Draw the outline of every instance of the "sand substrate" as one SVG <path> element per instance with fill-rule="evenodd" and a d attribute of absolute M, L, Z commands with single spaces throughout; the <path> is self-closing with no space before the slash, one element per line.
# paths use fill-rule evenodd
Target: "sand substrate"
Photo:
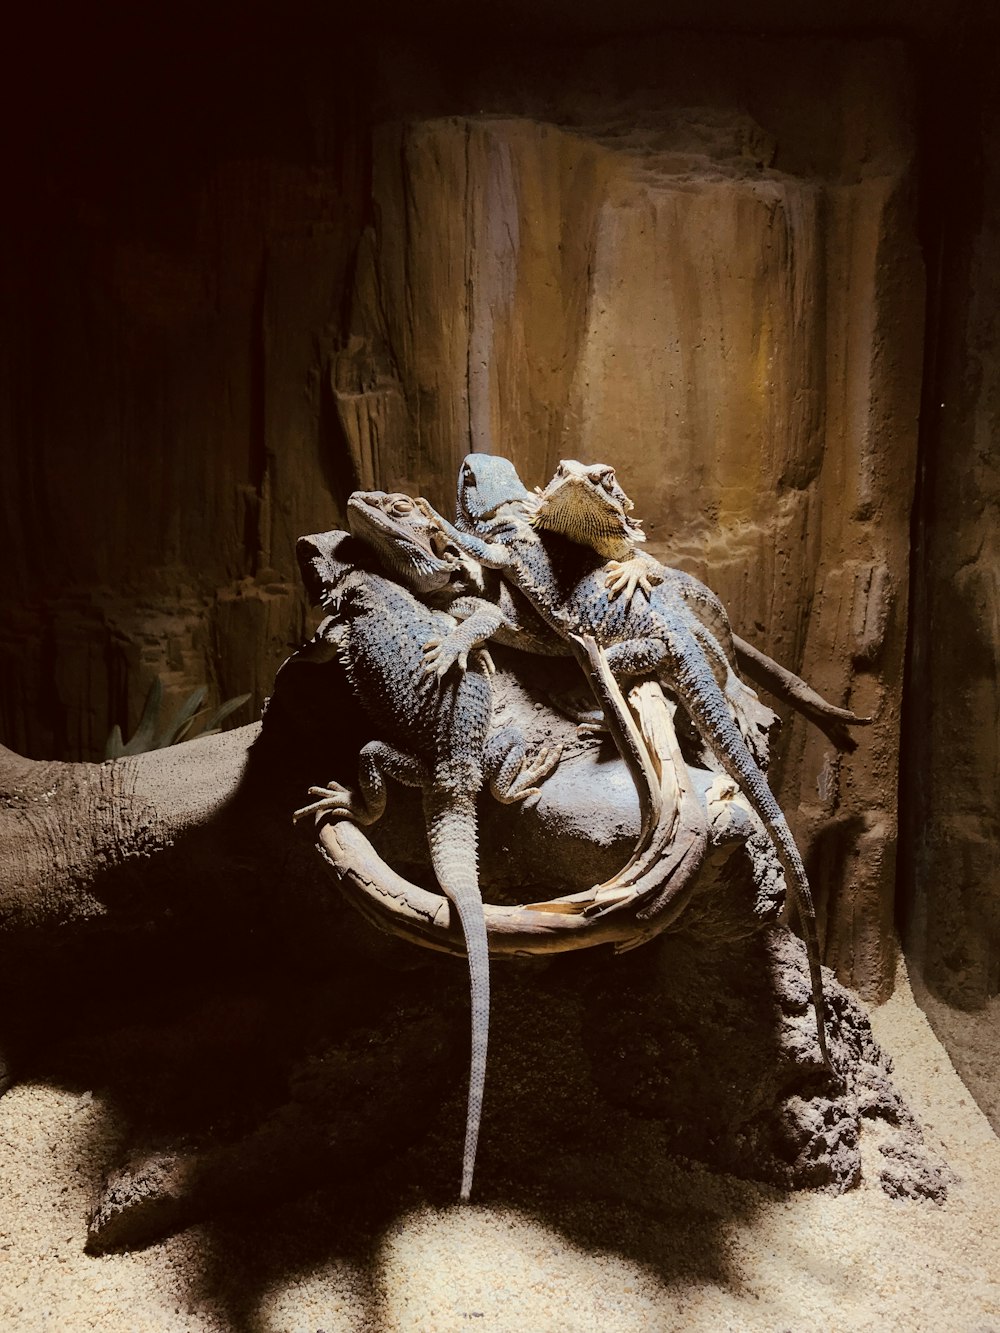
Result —
<path fill-rule="evenodd" d="M 589 1160 L 580 1193 L 566 1188 L 543 1208 L 480 1205 L 433 1208 L 418 1200 L 403 1204 L 377 1228 L 345 1229 L 329 1191 L 262 1214 L 198 1227 L 141 1252 L 95 1258 L 84 1254 L 87 1212 L 103 1168 L 115 1154 L 121 1131 L 99 1099 L 37 1084 L 17 1086 L 0 1101 L 0 1327 L 6 1333 L 236 1330 L 244 1333 L 334 1333 L 341 1330 L 616 1330 L 876 1330 L 974 1332 L 1000 1331 L 1000 1143 L 929 1027 L 902 972 L 895 996 L 873 1014 L 874 1033 L 895 1060 L 896 1080 L 923 1124 L 928 1146 L 947 1161 L 958 1177 L 945 1204 L 892 1200 L 878 1187 L 878 1148 L 870 1142 L 863 1185 L 839 1198 L 813 1192 L 788 1195 L 671 1160 L 638 1160 L 633 1171 Z"/>

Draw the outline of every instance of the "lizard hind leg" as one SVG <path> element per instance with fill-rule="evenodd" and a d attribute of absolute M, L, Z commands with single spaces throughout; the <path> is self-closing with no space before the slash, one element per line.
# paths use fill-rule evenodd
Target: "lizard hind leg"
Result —
<path fill-rule="evenodd" d="M 358 756 L 358 790 L 354 791 L 334 779 L 324 786 L 311 786 L 308 794 L 319 799 L 293 812 L 294 821 L 310 815 L 324 814 L 334 818 L 346 819 L 363 826 L 371 825 L 381 818 L 385 810 L 387 799 L 385 780 L 386 774 L 407 786 L 424 787 L 427 781 L 426 767 L 413 756 L 383 742 L 373 741 L 363 747 Z"/>
<path fill-rule="evenodd" d="M 761 701 L 755 691 L 744 683 L 735 672 L 729 671 L 723 691 L 731 714 L 755 763 L 764 772 L 768 767 L 770 756 L 770 739 L 781 722 L 776 713 Z"/>
<path fill-rule="evenodd" d="M 523 737 L 515 726 L 511 725 L 500 729 L 492 735 L 487 745 L 485 757 L 485 767 L 491 793 L 500 804 L 511 804 L 525 800 L 540 793 L 540 784 L 557 768 L 562 752 L 561 744 L 544 744 L 530 760 Z"/>
<path fill-rule="evenodd" d="M 756 692 L 739 677 L 720 639 L 691 615 L 689 627 L 690 631 L 725 698 L 729 710 L 754 761 L 762 772 L 766 770 L 769 760 L 769 740 L 779 721 L 777 715 L 760 700 Z"/>

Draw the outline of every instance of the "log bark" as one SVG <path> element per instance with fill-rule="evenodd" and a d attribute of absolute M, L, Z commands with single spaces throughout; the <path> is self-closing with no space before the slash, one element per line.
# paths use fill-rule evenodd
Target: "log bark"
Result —
<path fill-rule="evenodd" d="M 100 764 L 32 761 L 0 746 L 0 844 L 4 851 L 0 874 L 0 935 L 52 930 L 116 917 L 116 899 L 122 899 L 125 887 L 143 886 L 139 896 L 152 909 L 155 901 L 170 902 L 159 861 L 169 860 L 173 873 L 191 855 L 205 852 L 204 840 L 188 854 L 184 843 L 209 829 L 237 798 L 248 770 L 251 748 L 261 735 L 258 723 L 222 735 Z M 256 838 L 258 854 L 265 845 Z"/>

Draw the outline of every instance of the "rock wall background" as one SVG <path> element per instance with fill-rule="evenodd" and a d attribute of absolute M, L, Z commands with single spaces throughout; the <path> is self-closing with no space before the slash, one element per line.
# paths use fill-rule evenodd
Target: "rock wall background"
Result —
<path fill-rule="evenodd" d="M 903 903 L 914 951 L 955 999 L 977 1004 L 997 988 L 995 837 L 996 694 L 990 426 L 996 346 L 989 296 L 997 219 L 990 186 L 957 235 L 929 205 L 949 147 L 930 109 L 941 99 L 925 24 L 913 37 L 681 34 L 611 37 L 524 39 L 523 29 L 473 33 L 464 45 L 439 11 L 430 38 L 377 22 L 362 30 L 306 14 L 157 32 L 44 48 L 33 93 L 5 118 L 17 201 L 1 226 L 0 740 L 31 756 L 99 757 L 112 722 L 134 728 L 151 677 L 163 676 L 168 707 L 203 682 L 220 698 L 249 690 L 258 709 L 279 663 L 311 623 L 294 573 L 294 537 L 336 523 L 355 484 L 413 488 L 446 505 L 459 458 L 472 447 L 507 452 L 536 484 L 566 455 L 613 461 L 645 520 L 653 552 L 702 576 L 725 598 L 738 629 L 834 699 L 876 718 L 854 755 L 842 758 L 796 720 L 783 736 L 775 779 L 815 881 L 828 962 L 871 999 L 892 989 L 894 905 Z M 931 313 L 940 376 L 960 386 L 957 409 L 929 435 L 926 392 L 918 547 L 910 541 L 925 344 L 923 272 L 933 248 Z M 914 854 L 897 894 L 897 792 L 904 717 L 912 719 L 904 800 Z M 907 639 L 926 648 L 903 687 Z"/>

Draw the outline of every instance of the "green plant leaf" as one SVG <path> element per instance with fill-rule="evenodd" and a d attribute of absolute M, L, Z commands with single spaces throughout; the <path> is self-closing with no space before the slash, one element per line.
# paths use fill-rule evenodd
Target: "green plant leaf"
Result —
<path fill-rule="evenodd" d="M 139 725 L 131 738 L 123 747 L 122 755 L 130 755 L 145 752 L 155 747 L 154 738 L 163 696 L 162 682 L 157 675 L 149 687 Z"/>
<path fill-rule="evenodd" d="M 252 697 L 248 692 L 225 701 L 210 713 L 200 708 L 207 693 L 207 686 L 197 687 L 185 700 L 157 738 L 156 731 L 163 698 L 163 687 L 160 678 L 156 677 L 150 686 L 144 705 L 143 713 L 137 730 L 127 743 L 123 742 L 121 730 L 117 723 L 112 729 L 105 744 L 105 760 L 141 753 L 179 743 L 189 738 L 194 727 L 202 713 L 208 713 L 200 735 L 216 734 L 227 717 Z"/>
<path fill-rule="evenodd" d="M 186 699 L 167 725 L 155 743 L 155 748 L 163 748 L 180 741 L 189 730 L 207 692 L 207 686 L 198 686 Z"/>
<path fill-rule="evenodd" d="M 216 733 L 221 728 L 221 723 L 235 711 L 246 703 L 252 697 L 248 692 L 231 698 L 220 705 L 206 720 L 201 735 Z"/>
<path fill-rule="evenodd" d="M 120 758 L 124 753 L 124 743 L 120 726 L 116 723 L 112 728 L 107 739 L 104 751 L 104 759 L 108 760 Z"/>

